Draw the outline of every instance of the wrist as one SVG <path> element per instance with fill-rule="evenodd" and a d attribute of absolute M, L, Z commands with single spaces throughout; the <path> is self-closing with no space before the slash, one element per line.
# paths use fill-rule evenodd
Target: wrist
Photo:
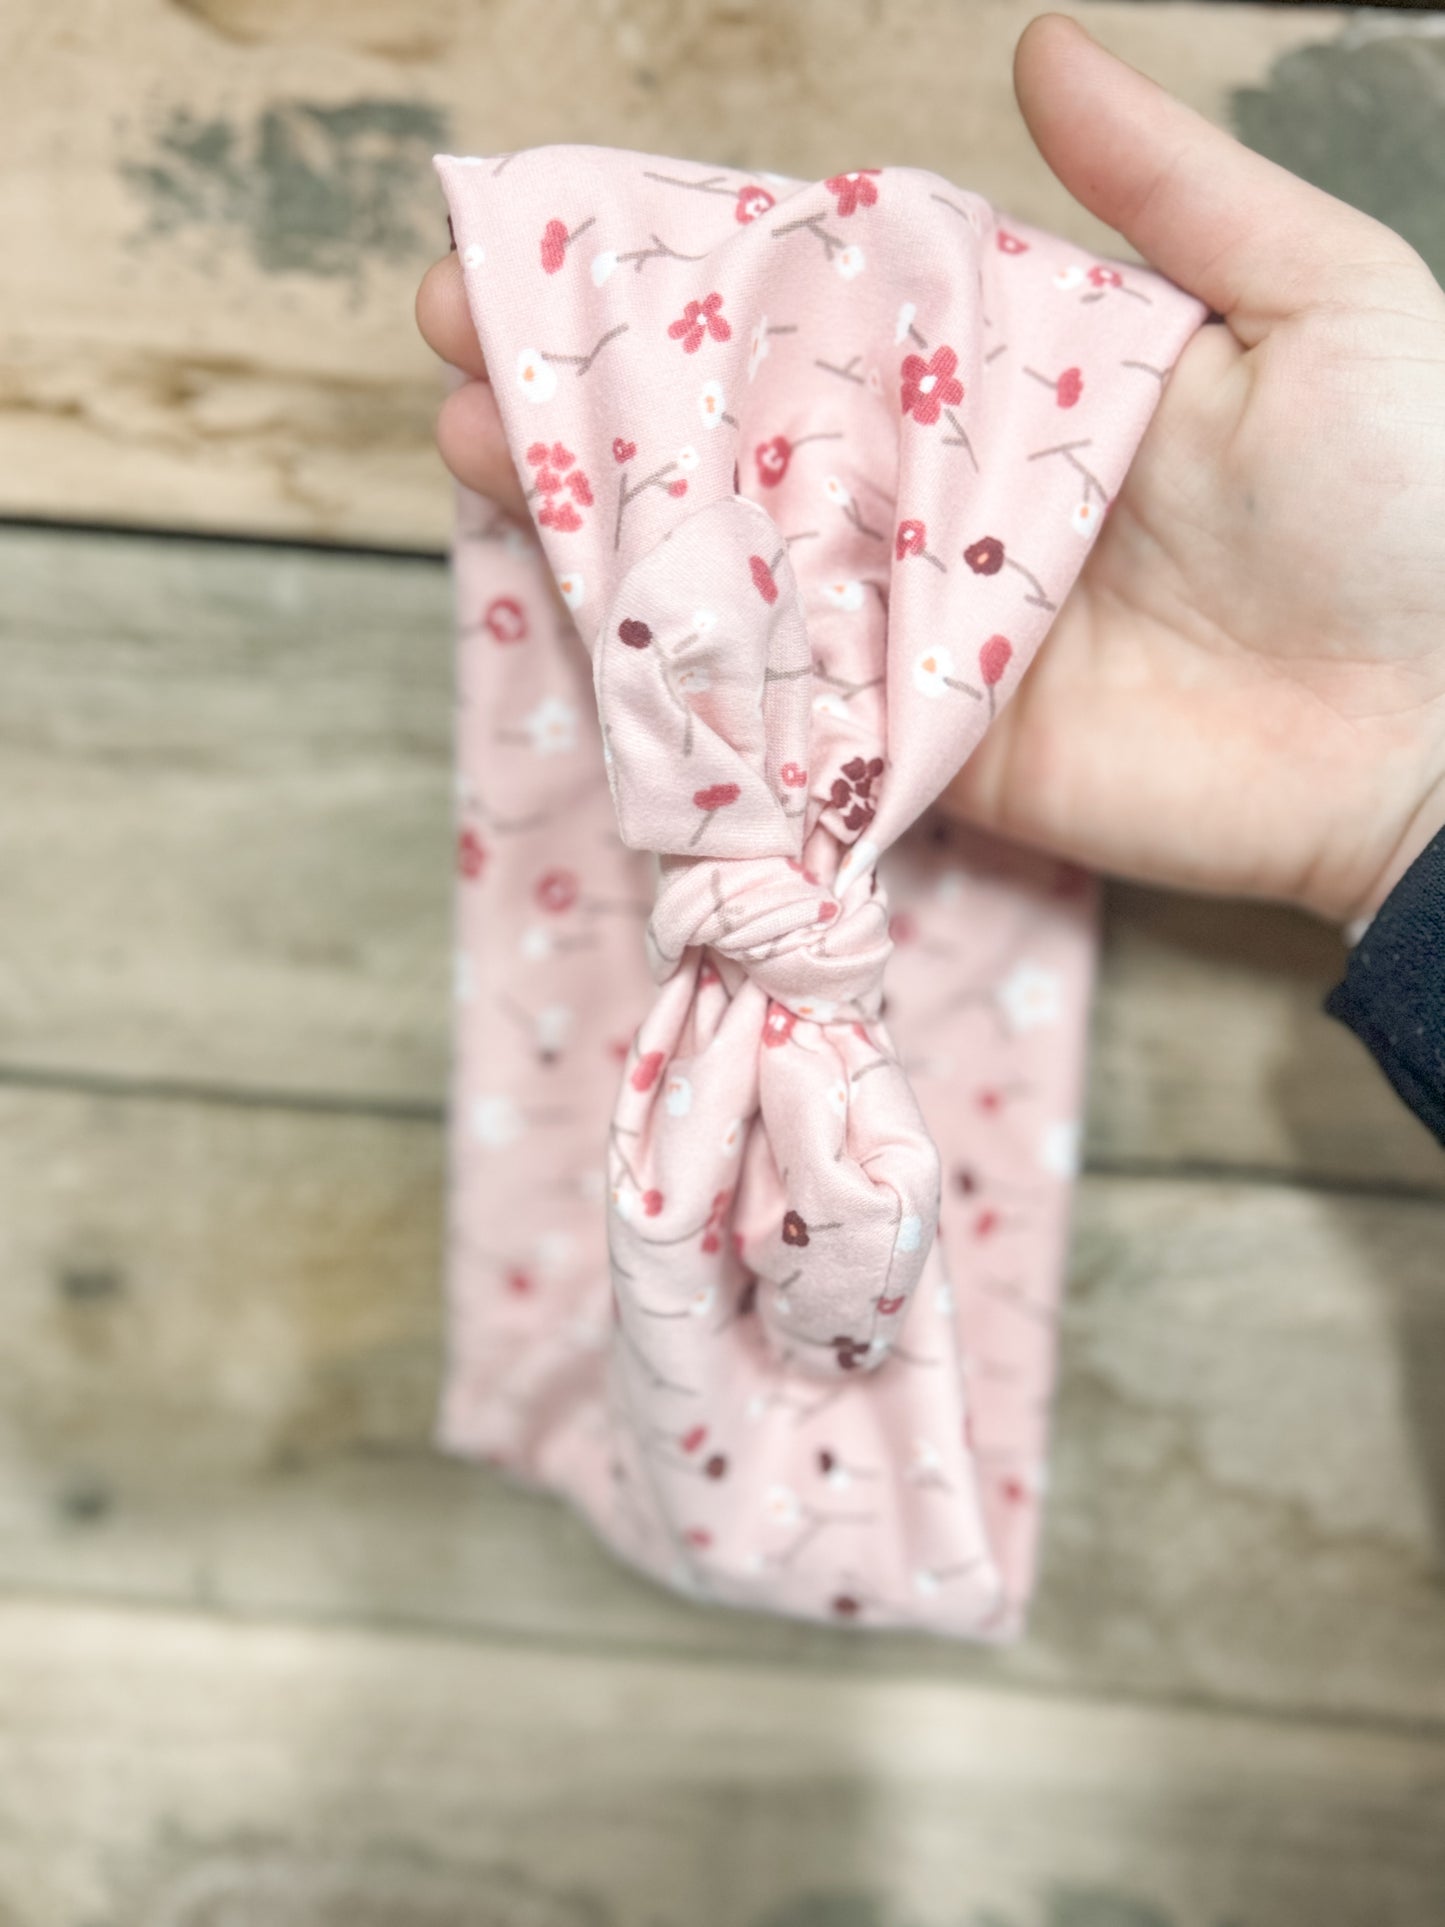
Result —
<path fill-rule="evenodd" d="M 1441 767 L 1427 786 L 1420 802 L 1410 816 L 1389 857 L 1366 892 L 1347 914 L 1345 927 L 1348 940 L 1355 943 L 1403 877 L 1445 827 L 1445 767 Z"/>

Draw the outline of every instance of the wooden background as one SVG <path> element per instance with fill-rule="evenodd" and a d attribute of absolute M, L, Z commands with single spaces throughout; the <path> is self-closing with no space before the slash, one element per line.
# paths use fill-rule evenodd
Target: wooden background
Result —
<path fill-rule="evenodd" d="M 616 1568 L 566 1513 L 431 1450 L 440 1353 L 441 1120 L 449 1018 L 450 492 L 429 440 L 442 380 L 412 330 L 413 286 L 446 234 L 429 156 L 573 137 L 805 173 L 894 160 L 930 165 L 1025 216 L 1119 251 L 1050 181 L 1012 110 L 1007 57 L 1030 8 L 1006 1 L 131 0 L 9 1 L 0 31 L 0 661 L 0 1133 L 0 1927 L 1388 1927 L 1445 1922 L 1445 1159 L 1318 1001 L 1343 964 L 1335 934 L 1291 913 L 1111 891 L 1041 1588 L 1028 1640 L 1000 1655 L 756 1620 L 683 1605 Z M 1255 144 L 1391 220 L 1445 270 L 1445 34 L 1430 16 L 1148 3 L 1078 7 L 1101 38 Z"/>

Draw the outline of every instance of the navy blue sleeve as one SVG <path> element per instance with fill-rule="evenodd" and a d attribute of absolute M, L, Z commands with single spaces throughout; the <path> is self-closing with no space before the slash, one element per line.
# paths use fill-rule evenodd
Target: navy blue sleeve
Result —
<path fill-rule="evenodd" d="M 1445 1144 L 1445 832 L 1443 828 L 1391 892 L 1353 951 L 1344 977 L 1324 1002 L 1325 1011 L 1351 1029 L 1366 1045 L 1399 1095 Z"/>

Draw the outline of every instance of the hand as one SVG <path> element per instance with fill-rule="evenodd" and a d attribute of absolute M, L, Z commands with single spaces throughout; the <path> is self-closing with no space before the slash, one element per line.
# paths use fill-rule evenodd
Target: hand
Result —
<path fill-rule="evenodd" d="M 1371 913 L 1445 819 L 1445 296 L 1418 255 L 1394 232 L 1250 152 L 1098 46 L 1071 19 L 1047 14 L 1028 27 L 1015 54 L 1015 85 L 1025 120 L 1045 159 L 1076 198 L 1223 318 L 1190 339 L 1078 582 L 1014 698 L 948 793 L 948 807 L 977 824 L 1110 871 L 1189 889 L 1290 900 L 1340 921 Z M 473 381 L 447 398 L 437 427 L 442 456 L 463 481 L 519 513 L 523 505 L 489 389 Z M 475 376 L 484 372 L 454 256 L 430 268 L 417 300 L 420 328 L 437 353 Z"/>

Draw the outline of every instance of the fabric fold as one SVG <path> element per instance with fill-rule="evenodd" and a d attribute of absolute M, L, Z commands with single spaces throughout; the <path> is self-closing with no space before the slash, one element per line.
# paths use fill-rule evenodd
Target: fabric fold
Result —
<path fill-rule="evenodd" d="M 471 308 L 531 512 L 531 532 L 513 530 L 460 490 L 457 537 L 462 868 L 451 1264 L 452 1360 L 440 1438 L 569 1494 L 624 1556 L 682 1590 L 763 1609 L 1001 1639 L 1019 1630 L 1031 1580 L 1089 965 L 1091 890 L 1074 872 L 947 829 L 926 815 L 1006 703 L 1069 591 L 1202 305 L 1149 271 L 1099 260 L 917 169 L 865 170 L 806 185 L 582 146 L 436 160 Z M 531 1241 L 513 1230 L 518 1202 L 546 1195 L 546 1230 Z M 510 1018 L 546 982 L 548 1003 Z M 959 1153 L 984 1120 L 986 1150 Z"/>

